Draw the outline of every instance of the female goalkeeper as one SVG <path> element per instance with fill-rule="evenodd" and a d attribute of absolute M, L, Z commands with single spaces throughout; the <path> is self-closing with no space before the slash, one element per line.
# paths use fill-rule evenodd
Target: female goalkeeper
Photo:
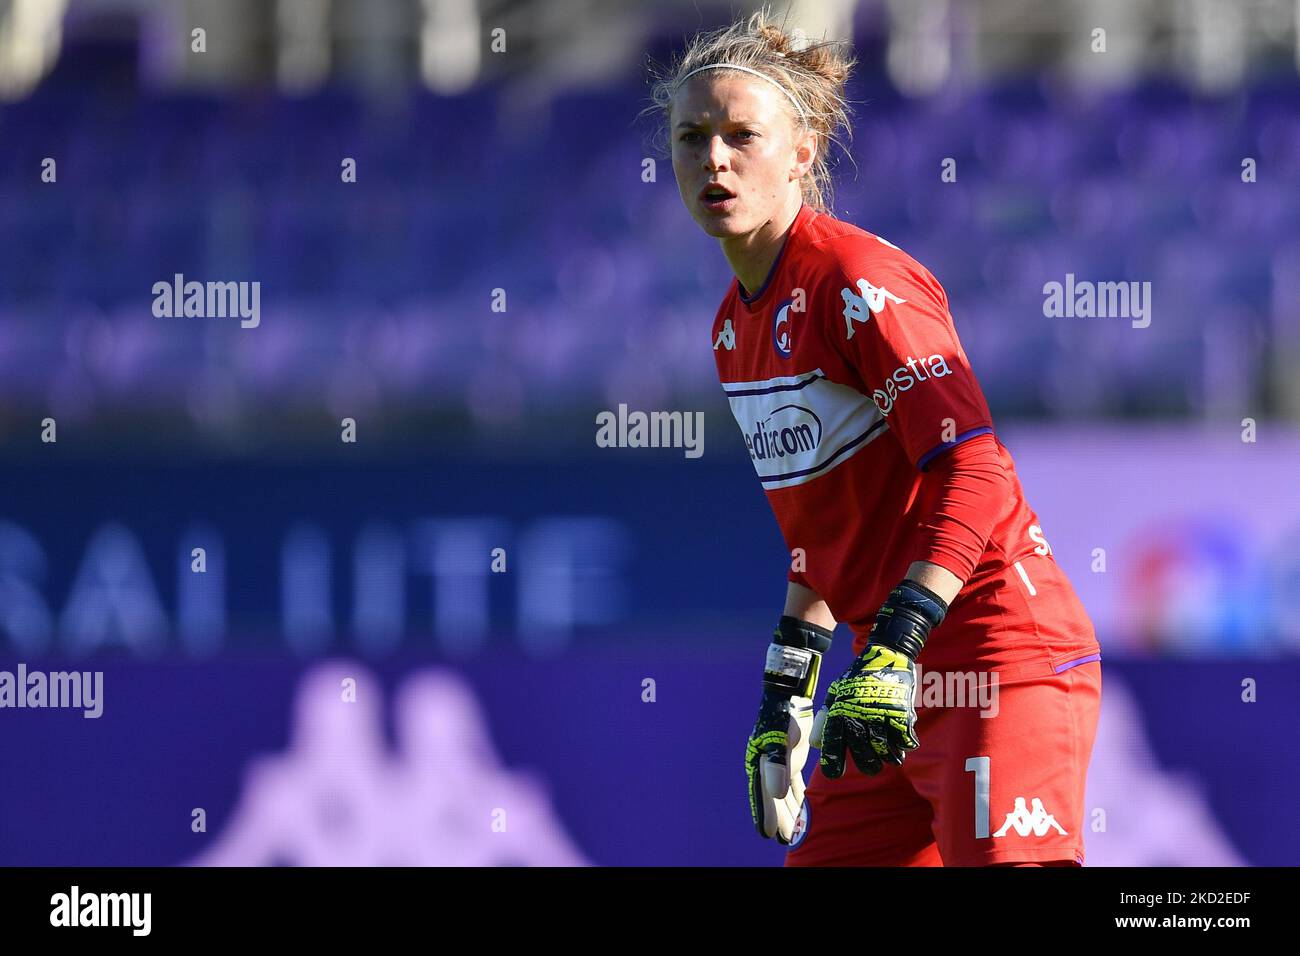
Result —
<path fill-rule="evenodd" d="M 745 755 L 751 813 L 760 835 L 790 844 L 786 865 L 1082 865 L 1085 779 L 1100 701 L 1100 650 L 1090 623 L 1025 497 L 954 327 L 946 292 L 929 271 L 895 244 L 829 214 L 827 148 L 849 121 L 843 89 L 854 60 L 833 42 L 801 44 L 761 13 L 699 36 L 654 75 L 653 108 L 670 138 L 674 172 L 682 200 L 697 225 L 717 241 L 734 275 L 710 331 L 719 377 L 792 559 L 783 611 L 767 653 L 761 706 Z M 855 660 L 829 687 L 815 728 L 811 710 L 821 661 L 838 620 L 853 630 Z M 821 754 L 805 795 L 802 768 L 811 741 Z M 934 686 L 968 695 L 930 697 Z"/>

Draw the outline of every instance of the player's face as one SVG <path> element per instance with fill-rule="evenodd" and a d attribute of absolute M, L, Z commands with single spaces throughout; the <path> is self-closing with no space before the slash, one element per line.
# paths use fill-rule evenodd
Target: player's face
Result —
<path fill-rule="evenodd" d="M 711 70 L 691 78 L 677 94 L 670 112 L 673 166 L 680 194 L 689 213 L 707 234 L 719 238 L 750 233 L 765 224 L 787 204 L 802 172 L 794 140 L 795 130 L 779 89 L 760 79 L 731 71 Z M 712 183 L 720 183 L 734 198 L 713 201 L 700 195 Z"/>

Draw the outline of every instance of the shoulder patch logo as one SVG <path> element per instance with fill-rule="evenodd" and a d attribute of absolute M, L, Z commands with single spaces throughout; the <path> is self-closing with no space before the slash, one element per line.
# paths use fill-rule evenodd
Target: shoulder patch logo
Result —
<path fill-rule="evenodd" d="M 896 304 L 902 304 L 907 301 L 897 297 L 882 286 L 878 287 L 872 285 L 864 278 L 858 278 L 857 283 L 858 293 L 847 287 L 841 289 L 841 296 L 845 304 L 844 315 L 846 322 L 846 338 L 850 339 L 855 335 L 854 322 L 864 323 L 870 320 L 871 314 L 878 314 L 884 309 L 887 300 Z"/>
<path fill-rule="evenodd" d="M 723 327 L 720 331 L 713 345 L 715 352 L 721 346 L 728 350 L 734 350 L 735 346 L 735 334 L 731 319 L 726 319 Z"/>

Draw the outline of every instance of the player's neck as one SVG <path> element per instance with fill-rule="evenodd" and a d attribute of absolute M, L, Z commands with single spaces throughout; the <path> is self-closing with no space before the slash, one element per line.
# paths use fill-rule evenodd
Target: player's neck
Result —
<path fill-rule="evenodd" d="M 802 206 L 802 199 L 796 195 L 795 201 L 755 230 L 745 234 L 721 240 L 722 250 L 741 285 L 741 291 L 747 298 L 755 295 L 765 282 L 788 234 Z"/>

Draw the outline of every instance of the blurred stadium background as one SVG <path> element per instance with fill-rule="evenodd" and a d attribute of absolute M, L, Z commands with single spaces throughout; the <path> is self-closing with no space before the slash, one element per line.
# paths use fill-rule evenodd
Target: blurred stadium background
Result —
<path fill-rule="evenodd" d="M 780 607 L 786 555 L 715 378 L 708 328 L 731 274 L 682 207 L 665 157 L 648 183 L 645 57 L 665 60 L 687 35 L 753 8 L 745 3 L 431 0 L 0 0 L 0 668 L 103 670 L 105 714 L 0 710 L 0 864 L 779 864 L 781 852 L 751 834 L 740 761 L 758 693 L 759 658 Z M 1294 0 L 842 1 L 793 4 L 790 22 L 810 35 L 852 38 L 859 58 L 851 158 L 840 157 L 834 212 L 911 251 L 945 284 L 963 342 L 1053 548 L 1093 615 L 1104 650 L 1105 704 L 1089 782 L 1089 864 L 1298 864 L 1296 727 L 1300 724 L 1300 496 L 1300 4 Z M 706 451 L 596 448 L 595 415 L 618 408 L 704 411 Z M 1152 321 L 1044 316 L 1043 285 L 1066 278 L 1151 283 Z M 153 286 L 186 280 L 260 282 L 261 320 L 154 317 Z M 340 441 L 342 419 L 356 419 L 356 442 Z M 843 633 L 829 667 L 848 660 Z"/>

